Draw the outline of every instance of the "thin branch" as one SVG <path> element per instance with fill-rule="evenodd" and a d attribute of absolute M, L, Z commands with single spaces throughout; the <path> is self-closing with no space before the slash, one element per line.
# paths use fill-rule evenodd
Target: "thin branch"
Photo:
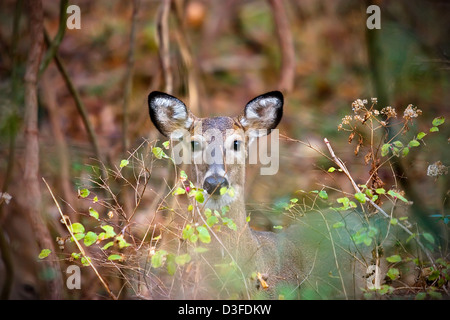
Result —
<path fill-rule="evenodd" d="M 330 143 L 327 138 L 324 138 L 324 141 L 327 146 L 332 158 L 334 163 L 338 165 L 342 170 L 350 181 L 354 189 L 357 193 L 361 193 L 360 189 L 354 180 L 346 167 L 343 163 L 335 154 L 332 148 Z M 425 247 L 418 238 L 419 237 L 414 237 L 414 239 L 419 246 L 426 255 L 434 267 L 436 267 L 435 262 L 429 251 Z M 366 201 L 376 208 L 385 218 L 390 219 L 390 215 L 388 214 L 379 206 L 371 199 L 369 197 L 365 196 Z M 401 222 L 396 223 L 409 235 L 411 236 L 414 234 L 406 227 Z"/>
<path fill-rule="evenodd" d="M 60 12 L 59 27 L 56 35 L 54 39 L 49 46 L 48 50 L 45 55 L 40 66 L 39 73 L 39 77 L 45 71 L 49 64 L 53 59 L 56 54 L 59 47 L 61 43 L 65 33 L 66 27 L 67 14 L 68 0 L 60 0 Z"/>
<path fill-rule="evenodd" d="M 91 259 L 87 256 L 85 251 L 75 236 L 72 230 L 71 226 L 70 219 L 62 213 L 61 208 L 48 184 L 44 178 L 42 178 L 42 179 L 50 193 L 52 197 L 53 201 L 54 201 L 61 216 L 63 222 L 77 246 L 79 250 L 82 255 L 86 260 L 108 293 L 113 300 L 117 300 L 117 298 L 111 291 L 108 284 L 107 283 L 102 277 L 99 273 L 95 266 L 91 261 Z"/>

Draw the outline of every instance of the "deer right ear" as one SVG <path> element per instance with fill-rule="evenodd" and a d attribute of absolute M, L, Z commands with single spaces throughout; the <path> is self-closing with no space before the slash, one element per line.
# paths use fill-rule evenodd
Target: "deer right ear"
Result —
<path fill-rule="evenodd" d="M 151 120 L 160 133 L 169 138 L 176 130 L 189 130 L 194 121 L 194 117 L 190 112 L 184 103 L 175 97 L 168 94 L 156 91 L 154 91 L 149 94 L 148 98 L 149 112 Z M 176 134 L 176 136 L 182 136 L 182 134 Z"/>

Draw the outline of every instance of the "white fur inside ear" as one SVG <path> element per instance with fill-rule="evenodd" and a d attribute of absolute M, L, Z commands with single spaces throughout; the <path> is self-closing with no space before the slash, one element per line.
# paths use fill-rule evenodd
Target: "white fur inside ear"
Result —
<path fill-rule="evenodd" d="M 282 106 L 283 102 L 276 97 L 271 96 L 263 97 L 265 96 L 260 96 L 248 103 L 246 107 L 244 112 L 244 116 L 239 119 L 240 122 L 245 129 L 249 131 L 248 133 L 250 136 L 257 137 L 267 134 L 267 130 L 263 135 L 259 129 L 271 129 L 275 127 L 278 122 L 280 118 L 280 113 Z"/>

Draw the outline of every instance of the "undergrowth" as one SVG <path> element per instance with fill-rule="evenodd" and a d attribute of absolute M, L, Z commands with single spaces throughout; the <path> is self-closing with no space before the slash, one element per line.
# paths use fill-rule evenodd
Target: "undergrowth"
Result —
<path fill-rule="evenodd" d="M 411 150 L 421 148 L 440 131 L 445 122 L 444 116 L 435 118 L 427 131 L 411 132 L 412 125 L 423 112 L 410 104 L 400 117 L 394 107 L 377 108 L 377 102 L 374 98 L 369 101 L 359 99 L 352 103 L 352 113 L 345 116 L 337 127 L 338 131 L 348 134 L 348 142 L 355 156 L 368 170 L 365 180 L 352 175 L 352 170 L 338 156 L 344 150 L 334 150 L 329 139 L 323 139 L 328 153 L 308 143 L 286 137 L 289 141 L 301 143 L 317 151 L 319 156 L 329 160 L 329 166 L 323 169 L 323 174 L 332 178 L 337 175 L 345 175 L 351 188 L 322 185 L 318 190 L 297 190 L 294 197 L 281 205 L 286 224 L 274 226 L 274 232 L 289 233 L 292 240 L 311 252 L 305 276 L 299 287 L 278 292 L 277 299 L 389 298 L 440 299 L 448 296 L 450 265 L 448 254 L 448 238 L 449 216 L 444 213 L 429 215 L 437 227 L 433 230 L 424 230 L 409 213 L 412 202 L 397 181 L 392 166 L 393 161 L 410 156 Z M 180 287 L 192 289 L 192 298 L 208 289 L 202 284 L 198 264 L 207 265 L 218 280 L 213 283 L 217 286 L 210 298 L 252 298 L 248 293 L 248 283 L 255 280 L 264 291 L 267 285 L 262 274 L 255 269 L 251 279 L 245 279 L 232 253 L 226 253 L 223 263 L 209 263 L 207 253 L 210 245 L 223 231 L 239 233 L 233 220 L 227 216 L 227 206 L 217 210 L 204 209 L 204 192 L 193 183 L 183 167 L 177 167 L 170 156 L 170 142 L 145 141 L 114 168 L 107 168 L 101 164 L 89 166 L 90 176 L 80 183 L 78 191 L 79 204 L 71 206 L 73 212 L 64 212 L 58 207 L 66 232 L 56 238 L 62 263 L 75 264 L 92 270 L 102 286 L 111 298 L 176 298 Z M 449 170 L 440 160 L 429 166 L 426 174 L 436 179 L 442 179 Z M 391 174 L 394 184 L 388 186 L 383 179 L 387 172 Z M 234 188 L 223 188 L 220 192 L 234 196 Z M 38 256 L 44 260 L 51 253 L 45 248 Z M 166 177 L 172 175 L 172 181 L 166 180 L 156 171 L 164 171 Z"/>

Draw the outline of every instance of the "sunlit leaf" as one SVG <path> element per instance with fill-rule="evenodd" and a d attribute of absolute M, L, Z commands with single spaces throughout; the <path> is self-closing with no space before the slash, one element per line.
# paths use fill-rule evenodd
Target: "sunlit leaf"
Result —
<path fill-rule="evenodd" d="M 50 249 L 42 249 L 42 250 L 39 255 L 39 257 L 38 255 L 39 259 L 43 259 L 50 255 L 51 251 Z"/>
<path fill-rule="evenodd" d="M 97 241 L 98 237 L 97 234 L 91 231 L 89 231 L 85 236 L 83 241 L 86 246 L 89 246 L 93 244 Z"/>
<path fill-rule="evenodd" d="M 129 161 L 125 159 L 123 160 L 121 160 L 120 164 L 120 168 L 122 168 L 128 165 L 129 163 Z"/>
<path fill-rule="evenodd" d="M 89 209 L 89 215 L 93 217 L 98 220 L 99 218 L 99 214 L 96 210 L 91 207 Z"/>
<path fill-rule="evenodd" d="M 432 125 L 436 127 L 444 123 L 445 121 L 445 119 L 442 115 L 441 117 L 437 117 L 433 119 L 432 124 Z"/>

